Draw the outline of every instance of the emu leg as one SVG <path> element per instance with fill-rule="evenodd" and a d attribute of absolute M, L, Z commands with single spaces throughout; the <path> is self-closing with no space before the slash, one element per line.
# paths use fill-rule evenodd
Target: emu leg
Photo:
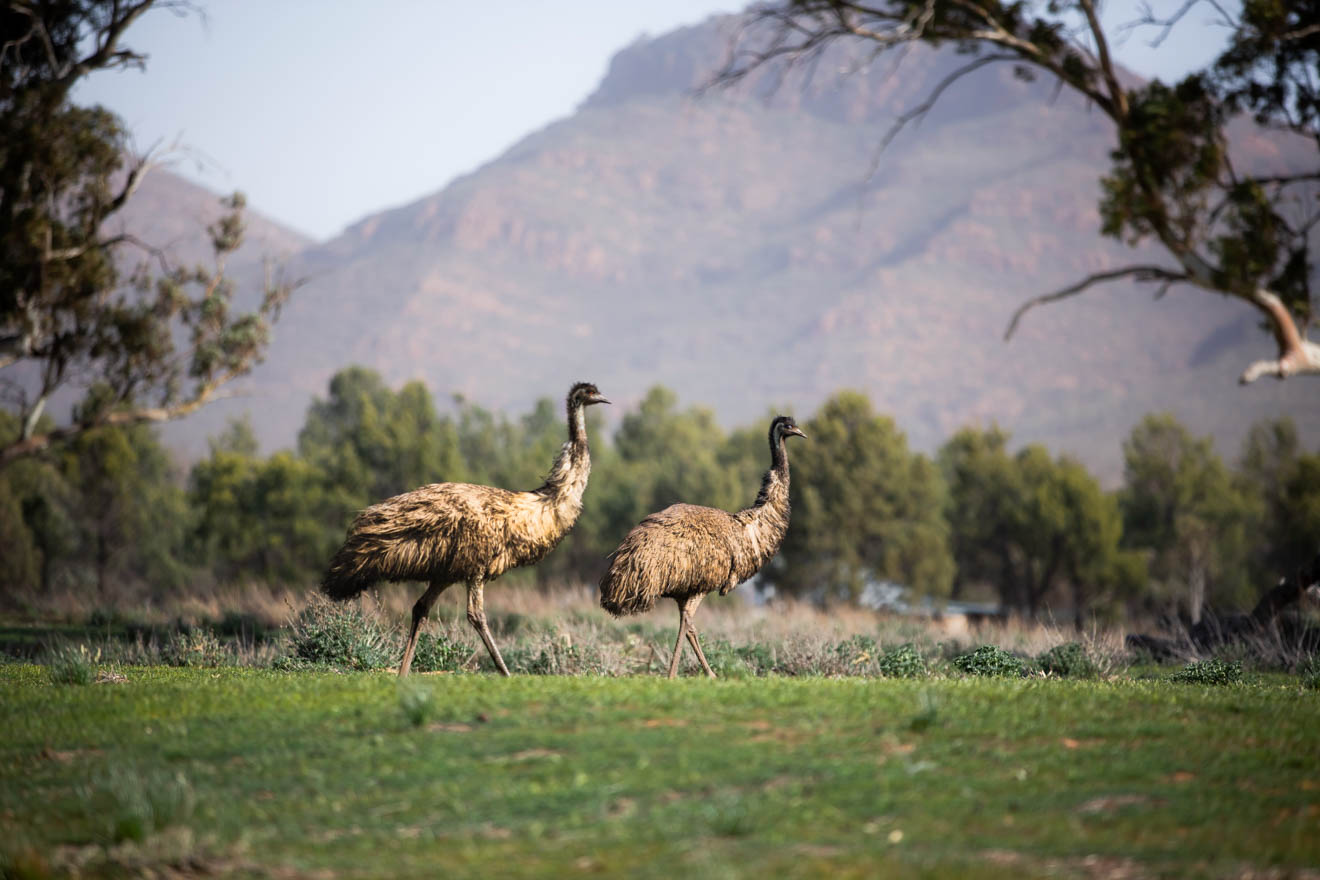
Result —
<path fill-rule="evenodd" d="M 680 655 L 682 650 L 684 640 L 688 625 L 688 619 L 682 602 L 680 602 L 680 620 L 677 639 L 669 667 L 667 677 L 670 679 L 676 679 Z"/>
<path fill-rule="evenodd" d="M 509 677 L 510 673 L 495 644 L 484 613 L 484 586 L 482 580 L 468 582 L 468 601 L 467 616 L 469 621 L 481 637 L 492 659 L 502 675 Z"/>
<path fill-rule="evenodd" d="M 698 594 L 685 600 L 682 611 L 688 621 L 686 636 L 704 670 L 711 679 L 716 677 L 705 656 L 699 642 L 698 634 L 692 621 L 696 609 L 704 598 L 704 594 Z"/>
<path fill-rule="evenodd" d="M 450 584 L 446 582 L 432 581 L 425 593 L 421 596 L 414 606 L 413 611 L 413 619 L 409 637 L 399 669 L 399 677 L 406 677 L 409 673 L 419 635 L 420 627 L 438 598 Z"/>

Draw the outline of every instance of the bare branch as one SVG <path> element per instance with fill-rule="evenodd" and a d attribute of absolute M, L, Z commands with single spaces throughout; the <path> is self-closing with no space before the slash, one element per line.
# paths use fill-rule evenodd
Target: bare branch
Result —
<path fill-rule="evenodd" d="M 1154 281 L 1158 280 L 1166 282 L 1165 289 L 1170 284 L 1192 280 L 1189 276 L 1163 267 L 1151 265 L 1134 265 L 1119 269 L 1095 273 L 1068 287 L 1033 298 L 1024 303 L 1015 311 L 1005 332 L 1004 338 L 1007 342 L 1014 333 L 1023 315 L 1032 308 L 1065 299 L 1081 293 L 1092 286 L 1126 277 L 1130 277 L 1137 281 Z"/>
<path fill-rule="evenodd" d="M 103 427 L 127 427 L 141 424 L 167 422 L 187 415 L 214 399 L 219 388 L 245 371 L 236 370 L 216 377 L 196 389 L 194 394 L 187 400 L 171 406 L 147 407 L 108 411 L 89 421 L 59 427 L 47 432 L 33 434 L 0 448 L 0 469 L 18 459 L 44 451 L 54 445 L 88 431 Z"/>
<path fill-rule="evenodd" d="M 996 62 L 1017 60 L 1017 56 L 1010 54 L 984 55 L 961 67 L 942 79 L 932 90 L 924 101 L 900 115 L 882 138 L 876 150 L 867 175 L 867 180 L 873 178 L 878 168 L 881 154 L 905 126 L 924 117 L 934 106 L 945 91 L 959 79 L 983 67 Z"/>

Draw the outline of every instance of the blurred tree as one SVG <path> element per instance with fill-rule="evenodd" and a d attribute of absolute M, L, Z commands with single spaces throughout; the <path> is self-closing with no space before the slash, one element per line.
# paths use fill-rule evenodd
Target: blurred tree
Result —
<path fill-rule="evenodd" d="M 357 365 L 340 370 L 330 381 L 327 397 L 312 402 L 298 440 L 299 455 L 313 468 L 323 473 L 331 485 L 353 497 L 360 507 L 430 483 L 463 479 L 466 475 L 460 455 L 460 439 L 452 420 L 438 416 L 428 390 L 418 381 L 408 383 L 396 393 L 387 388 L 377 372 Z"/>
<path fill-rule="evenodd" d="M 927 457 L 909 452 L 905 437 L 889 417 L 876 414 L 867 398 L 858 392 L 841 392 L 828 399 L 804 428 L 810 439 L 793 451 L 792 524 L 778 560 L 768 573 L 775 585 L 795 594 L 839 595 L 856 600 L 869 579 L 897 581 L 924 595 L 947 596 L 954 572 L 944 508 L 944 489 L 938 470 Z"/>
<path fill-rule="evenodd" d="M 947 441 L 938 453 L 938 463 L 948 488 L 945 512 L 951 535 L 951 546 L 956 569 L 950 596 L 960 599 L 974 583 L 994 584 L 1001 600 L 1008 604 L 1012 598 L 1004 587 L 1011 582 L 1014 529 L 1023 488 L 1017 463 L 1007 450 L 1008 434 L 994 426 L 986 430 L 963 428 Z"/>
<path fill-rule="evenodd" d="M 232 314 L 233 284 L 225 275 L 224 259 L 242 244 L 244 199 L 238 194 L 224 201 L 228 212 L 209 229 L 216 262 L 212 268 L 170 266 L 165 255 L 125 233 L 112 234 L 108 221 L 130 200 L 151 163 L 144 156 L 127 160 L 127 136 L 118 118 L 101 107 L 78 107 L 68 101 L 73 85 L 92 71 L 145 66 L 145 56 L 121 45 L 122 34 L 154 3 L 111 0 L 60 2 L 15 1 L 0 10 L 0 195 L 0 364 L 6 396 L 21 420 L 19 434 L 0 448 L 0 467 L 100 426 L 126 426 L 181 417 L 206 403 L 224 383 L 247 372 L 260 357 L 269 339 L 269 327 L 294 285 L 270 278 L 255 311 Z M 59 390 L 87 390 L 89 377 L 96 377 L 98 392 L 86 399 L 69 422 L 38 429 L 50 398 Z M 119 266 L 130 260 L 128 247 L 143 255 L 131 277 L 122 277 Z M 186 10 L 190 4 L 161 2 L 160 6 Z"/>
<path fill-rule="evenodd" d="M 1288 530 L 1285 491 L 1302 452 L 1296 427 L 1290 418 L 1257 422 L 1252 426 L 1244 442 L 1237 466 L 1235 482 L 1241 492 L 1253 499 L 1256 516 L 1248 531 L 1256 538 L 1251 543 L 1249 562 L 1252 582 L 1261 590 L 1306 560 L 1291 559 L 1285 547 L 1284 535 Z"/>
<path fill-rule="evenodd" d="M 647 514 L 679 502 L 736 510 L 753 503 L 760 476 L 749 484 L 737 486 L 736 475 L 720 460 L 726 439 L 711 410 L 697 407 L 679 411 L 675 393 L 661 385 L 649 390 L 636 411 L 625 414 L 614 437 L 614 445 L 623 466 L 624 479 L 632 491 L 614 498 L 620 507 L 615 513 L 615 521 L 626 526 L 620 536 Z"/>
<path fill-rule="evenodd" d="M 1076 628 L 1081 629 L 1091 612 L 1112 612 L 1117 601 L 1128 593 L 1141 569 L 1139 557 L 1121 552 L 1122 519 L 1116 499 L 1104 493 L 1095 478 L 1078 462 L 1065 456 L 1052 460 L 1045 448 L 1032 444 L 1016 456 L 1023 496 L 1014 527 L 1014 542 L 1018 550 L 1016 572 L 1018 607 L 1035 617 L 1051 592 L 1067 588 L 1069 595 L 1057 597 L 1071 605 Z"/>
<path fill-rule="evenodd" d="M 188 500 L 196 516 L 191 538 L 192 558 L 209 568 L 221 581 L 257 580 L 304 583 L 317 577 L 342 535 L 358 503 L 321 468 L 288 452 L 279 452 L 264 461 L 256 457 L 257 443 L 248 421 L 234 421 L 222 436 L 211 443 L 210 455 L 195 465 L 189 479 Z"/>
<path fill-rule="evenodd" d="M 1113 616 L 1140 581 L 1141 559 L 1120 549 L 1122 523 L 1116 499 L 1103 492 L 1097 480 L 1079 463 L 1066 457 L 1053 460 L 1043 447 L 1030 445 L 1013 457 L 1007 452 L 1008 435 L 996 426 L 986 430 L 963 428 L 940 449 L 939 462 L 949 487 L 947 510 L 958 573 L 956 582 L 960 590 L 977 583 L 991 585 L 1004 607 L 1034 617 L 1052 596 L 1058 604 L 1071 606 L 1075 624 L 1080 628 L 1090 614 Z"/>
<path fill-rule="evenodd" d="M 182 561 L 189 516 L 184 492 L 172 461 L 148 425 L 106 426 L 79 433 L 60 451 L 59 469 L 75 496 L 75 521 L 80 548 L 68 561 L 87 571 L 99 594 L 106 598 L 114 587 L 132 583 L 147 584 L 156 592 L 181 586 L 188 572 Z"/>
<path fill-rule="evenodd" d="M 1275 576 L 1294 573 L 1320 552 L 1320 452 L 1299 456 L 1284 485 L 1280 505 L 1280 528 L 1277 537 L 1279 569 Z"/>
<path fill-rule="evenodd" d="M 1192 625 L 1199 622 L 1207 602 L 1220 608 L 1242 606 L 1254 595 L 1247 576 L 1247 527 L 1253 515 L 1252 499 L 1238 488 L 1214 450 L 1211 438 L 1193 438 L 1172 415 L 1148 415 L 1124 442 L 1125 488 L 1121 496 L 1126 544 L 1150 552 L 1150 573 L 1163 597 L 1183 607 Z"/>
<path fill-rule="evenodd" d="M 957 80 L 992 64 L 1009 64 L 1022 79 L 1046 78 L 1081 95 L 1112 123 L 1116 137 L 1110 173 L 1103 179 L 1100 206 L 1103 233 L 1133 246 L 1152 239 L 1164 249 L 1172 263 L 1134 265 L 1097 272 L 1068 287 L 1027 301 L 1011 318 L 1009 336 L 1027 309 L 1077 294 L 1098 283 L 1124 278 L 1161 285 L 1188 284 L 1204 291 L 1234 297 L 1253 307 L 1275 338 L 1279 356 L 1248 365 L 1240 380 L 1320 372 L 1320 346 L 1305 337 L 1317 315 L 1310 288 L 1314 267 L 1310 251 L 1313 230 L 1320 221 L 1320 204 L 1315 197 L 1320 164 L 1313 155 L 1305 168 L 1251 175 L 1230 160 L 1227 127 L 1240 111 L 1250 111 L 1261 128 L 1298 134 L 1320 146 L 1316 70 L 1320 68 L 1320 6 L 1313 1 L 1245 0 L 1239 9 L 1204 0 L 1230 35 L 1229 45 L 1214 65 L 1171 86 L 1157 80 L 1136 84 L 1115 64 L 1096 0 L 1030 0 L 1023 2 L 944 0 L 884 0 L 866 5 L 843 0 L 776 0 L 752 7 L 716 83 L 734 83 L 765 67 L 774 83 L 794 64 L 813 66 L 833 43 L 859 43 L 869 55 L 918 43 L 955 45 L 964 62 L 935 86 L 929 98 L 900 117 L 882 142 L 887 144 L 907 123 L 921 118 Z M 1163 20 L 1146 8 L 1133 25 L 1155 29 L 1157 43 L 1199 2 L 1188 0 Z"/>

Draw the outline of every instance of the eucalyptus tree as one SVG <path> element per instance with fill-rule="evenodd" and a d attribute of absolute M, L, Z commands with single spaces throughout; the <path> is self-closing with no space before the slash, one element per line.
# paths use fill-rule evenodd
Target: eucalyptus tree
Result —
<path fill-rule="evenodd" d="M 1197 7 L 1211 10 L 1230 38 L 1215 63 L 1174 83 L 1133 81 L 1116 63 L 1112 48 L 1118 33 L 1102 23 L 1098 0 L 772 0 L 749 9 L 715 84 L 731 84 L 763 70 L 777 78 L 796 65 L 810 67 L 834 44 L 854 45 L 872 55 L 920 44 L 955 47 L 962 63 L 935 85 L 928 98 L 901 115 L 883 142 L 930 110 L 957 81 L 993 65 L 1010 65 L 1022 79 L 1041 78 L 1080 95 L 1110 123 L 1113 137 L 1110 169 L 1102 179 L 1099 205 L 1103 234 L 1133 246 L 1153 241 L 1168 258 L 1095 272 L 1064 288 L 1027 300 L 1011 318 L 1005 336 L 1011 336 L 1026 311 L 1120 278 L 1159 286 L 1187 285 L 1209 294 L 1233 297 L 1254 310 L 1275 340 L 1277 354 L 1246 366 L 1240 381 L 1320 373 L 1320 346 L 1306 337 L 1318 316 L 1312 292 L 1314 231 L 1320 220 L 1320 155 L 1308 149 L 1320 146 L 1320 3 L 1245 0 L 1236 14 L 1213 0 L 1184 0 L 1163 18 L 1146 7 L 1129 25 L 1162 39 Z M 1233 163 L 1228 126 L 1244 117 L 1264 132 L 1309 141 L 1305 168 L 1252 174 Z"/>
<path fill-rule="evenodd" d="M 20 431 L 0 447 L 0 467 L 98 427 L 160 422 L 184 416 L 212 400 L 227 382 L 250 371 L 268 345 L 270 325 L 296 284 L 270 274 L 251 311 L 235 309 L 235 282 L 226 274 L 225 261 L 242 243 L 244 198 L 237 193 L 224 201 L 225 213 L 208 228 L 214 259 L 212 266 L 174 266 L 168 255 L 111 223 L 135 194 L 153 158 L 133 153 L 124 123 L 104 107 L 75 105 L 69 95 L 78 81 L 97 71 L 145 67 L 146 56 L 124 44 L 125 32 L 153 7 L 181 12 L 192 8 L 185 2 L 105 0 L 13 0 L 0 9 L 0 325 L 0 386 L 7 408 L 19 417 Z M 97 386 L 62 424 L 43 420 L 53 395 L 84 393 Z"/>

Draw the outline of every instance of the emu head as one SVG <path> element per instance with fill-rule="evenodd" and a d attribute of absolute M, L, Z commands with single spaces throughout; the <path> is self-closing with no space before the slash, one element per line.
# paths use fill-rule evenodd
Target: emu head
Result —
<path fill-rule="evenodd" d="M 572 387 L 568 393 L 567 400 L 570 410 L 597 404 L 607 404 L 611 402 L 603 397 L 595 385 L 587 382 L 579 382 Z"/>
<path fill-rule="evenodd" d="M 770 434 L 771 442 L 776 445 L 783 441 L 788 436 L 799 436 L 805 439 L 807 435 L 799 429 L 792 417 L 780 415 L 771 422 Z"/>

